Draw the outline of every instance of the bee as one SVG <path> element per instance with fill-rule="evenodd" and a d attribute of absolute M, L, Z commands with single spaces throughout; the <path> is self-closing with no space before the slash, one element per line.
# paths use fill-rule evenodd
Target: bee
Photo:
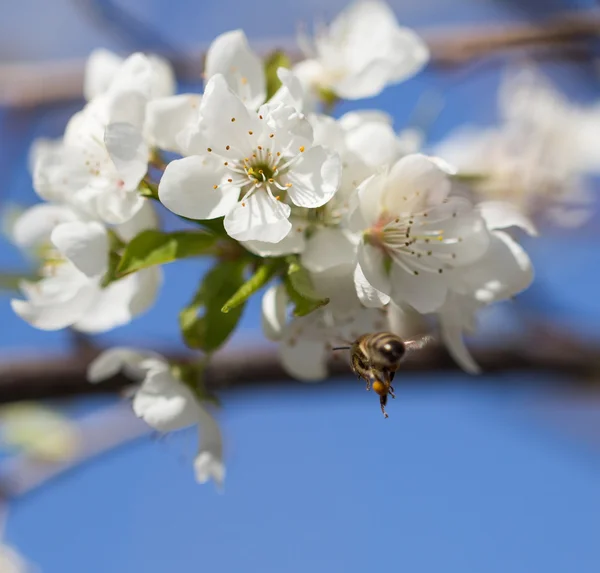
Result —
<path fill-rule="evenodd" d="M 395 392 L 392 382 L 401 362 L 408 351 L 421 348 L 433 338 L 428 335 L 406 341 L 391 332 L 377 332 L 362 335 L 348 346 L 336 347 L 332 350 L 350 350 L 352 371 L 365 381 L 367 392 L 371 389 L 379 395 L 381 408 L 384 418 L 388 418 L 385 408 L 389 394 L 395 399 Z"/>

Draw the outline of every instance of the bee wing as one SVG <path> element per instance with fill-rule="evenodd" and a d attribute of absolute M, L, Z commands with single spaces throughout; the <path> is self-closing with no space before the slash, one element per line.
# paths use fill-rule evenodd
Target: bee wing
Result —
<path fill-rule="evenodd" d="M 408 354 L 422 349 L 430 343 L 435 341 L 435 337 L 430 334 L 425 334 L 405 341 L 405 346 Z"/>

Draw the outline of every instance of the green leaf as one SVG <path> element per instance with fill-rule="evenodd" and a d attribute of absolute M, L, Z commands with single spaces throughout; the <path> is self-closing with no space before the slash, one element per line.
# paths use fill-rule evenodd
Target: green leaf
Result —
<path fill-rule="evenodd" d="M 222 346 L 236 327 L 245 306 L 244 302 L 227 313 L 222 313 L 221 309 L 227 302 L 240 288 L 244 283 L 244 270 L 247 262 L 243 260 L 221 261 L 204 276 L 202 283 L 190 305 L 183 309 L 180 313 L 180 326 L 184 340 L 188 346 L 208 352 L 212 352 Z"/>
<path fill-rule="evenodd" d="M 121 256 L 115 252 L 110 252 L 109 257 L 108 269 L 101 282 L 101 287 L 105 288 L 113 282 L 118 280 L 117 272 L 117 268 L 121 260 Z"/>
<path fill-rule="evenodd" d="M 141 196 L 155 200 L 159 200 L 158 189 L 158 185 L 144 179 L 140 183 L 138 191 Z"/>
<path fill-rule="evenodd" d="M 299 316 L 304 316 L 329 303 L 329 298 L 322 298 L 316 293 L 307 270 L 299 264 L 297 258 L 293 257 L 288 257 L 288 270 L 284 282 L 288 296 L 294 305 L 294 315 Z"/>
<path fill-rule="evenodd" d="M 242 285 L 224 305 L 221 309 L 223 313 L 228 313 L 233 309 L 244 303 L 256 292 L 266 284 L 267 284 L 277 271 L 281 263 L 279 260 L 268 260 L 258 268 L 254 274 Z"/>
<path fill-rule="evenodd" d="M 277 75 L 277 70 L 281 67 L 290 69 L 291 65 L 291 60 L 283 51 L 277 50 L 270 54 L 265 61 L 265 70 L 267 94 L 267 101 L 275 94 L 281 85 L 281 82 Z"/>
<path fill-rule="evenodd" d="M 182 231 L 167 233 L 155 230 L 146 230 L 134 237 L 126 247 L 123 253 L 116 273 L 119 278 L 136 271 L 153 266 L 169 263 L 179 259 L 207 254 L 217 241 L 214 235 L 198 231 Z"/>

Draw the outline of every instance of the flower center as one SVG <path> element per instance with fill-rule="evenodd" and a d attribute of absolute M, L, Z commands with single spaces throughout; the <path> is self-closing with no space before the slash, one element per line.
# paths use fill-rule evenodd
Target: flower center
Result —
<path fill-rule="evenodd" d="M 275 172 L 277 171 L 277 167 L 272 167 L 268 162 L 264 161 L 259 161 L 255 163 L 250 165 L 246 168 L 246 172 L 249 178 L 254 179 L 255 183 L 261 184 L 266 181 L 274 179 Z"/>
<path fill-rule="evenodd" d="M 451 245 L 462 241 L 461 237 L 445 238 L 443 228 L 436 228 L 441 221 L 432 220 L 427 212 L 423 212 L 414 215 L 392 218 L 385 213 L 374 225 L 363 233 L 363 238 L 365 242 L 383 251 L 388 257 L 388 264 L 392 262 L 400 266 L 413 275 L 419 275 L 420 271 L 443 273 L 444 269 L 452 265 L 451 261 L 456 258 L 456 254 L 445 249 L 440 245 Z"/>

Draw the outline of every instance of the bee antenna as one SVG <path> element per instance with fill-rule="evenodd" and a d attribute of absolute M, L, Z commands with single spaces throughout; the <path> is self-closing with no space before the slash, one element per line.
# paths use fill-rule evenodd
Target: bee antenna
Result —
<path fill-rule="evenodd" d="M 351 349 L 351 346 L 342 346 L 340 347 L 336 347 L 332 348 L 333 351 L 338 350 L 346 350 Z"/>

